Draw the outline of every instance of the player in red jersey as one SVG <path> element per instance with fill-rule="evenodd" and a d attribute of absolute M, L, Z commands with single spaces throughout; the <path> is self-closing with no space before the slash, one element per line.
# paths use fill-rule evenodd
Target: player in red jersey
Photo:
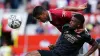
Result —
<path fill-rule="evenodd" d="M 36 6 L 33 11 L 33 17 L 37 19 L 42 22 L 44 22 L 48 21 L 53 25 L 58 28 L 58 30 L 62 31 L 61 27 L 62 29 L 62 25 L 66 24 L 64 23 L 69 23 L 69 22 L 71 19 L 73 12 L 71 11 L 77 11 L 84 10 L 85 9 L 87 4 L 86 3 L 82 5 L 81 5 L 78 7 L 67 7 L 60 9 L 62 8 L 57 9 L 59 8 L 55 9 L 53 9 L 47 10 L 45 9 L 41 6 Z"/>

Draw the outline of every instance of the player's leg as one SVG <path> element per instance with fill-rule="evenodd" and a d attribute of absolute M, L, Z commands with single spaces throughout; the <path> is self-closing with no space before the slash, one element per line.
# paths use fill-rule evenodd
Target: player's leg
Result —
<path fill-rule="evenodd" d="M 36 50 L 31 52 L 30 52 L 25 55 L 26 56 L 41 56 L 41 54 Z"/>

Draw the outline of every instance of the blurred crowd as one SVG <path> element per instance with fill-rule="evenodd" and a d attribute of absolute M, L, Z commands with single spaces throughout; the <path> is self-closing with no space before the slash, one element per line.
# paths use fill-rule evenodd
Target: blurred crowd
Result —
<path fill-rule="evenodd" d="M 13 34 L 11 30 L 9 31 L 5 31 L 4 29 L 5 25 L 4 27 L 6 21 L 3 19 L 2 15 L 6 14 L 6 13 L 10 14 L 8 13 L 12 14 L 10 13 L 16 13 L 23 14 L 23 16 L 21 17 L 26 17 L 26 19 L 24 18 L 21 19 L 25 19 L 24 28 L 22 27 L 24 33 L 23 34 L 31 35 L 40 34 L 48 34 L 59 35 L 60 33 L 57 29 L 48 22 L 44 23 L 39 22 L 35 19 L 32 16 L 32 10 L 33 10 L 35 6 L 40 5 L 41 5 L 48 10 L 50 9 L 57 8 L 65 7 L 70 6 L 74 6 L 76 7 L 82 4 L 87 2 L 88 4 L 87 3 L 87 8 L 85 9 L 83 13 L 85 17 L 86 20 L 85 25 L 87 29 L 88 29 L 91 34 L 96 34 L 96 38 L 95 36 L 96 39 L 100 38 L 100 18 L 99 20 L 100 16 L 100 0 L 0 0 L 0 13 L 1 11 L 0 16 L 0 47 L 1 45 L 0 50 L 0 56 L 10 56 L 12 55 L 7 55 L 9 54 L 8 53 L 14 55 L 12 52 L 11 48 L 9 47 L 14 44 L 13 42 L 14 40 L 12 36 L 12 34 Z M 5 52 L 6 52 L 7 54 L 2 54 Z M 27 13 L 27 16 L 24 16 L 26 15 Z M 8 30 L 7 28 L 6 30 Z M 25 15 L 24 14 L 25 12 Z"/>

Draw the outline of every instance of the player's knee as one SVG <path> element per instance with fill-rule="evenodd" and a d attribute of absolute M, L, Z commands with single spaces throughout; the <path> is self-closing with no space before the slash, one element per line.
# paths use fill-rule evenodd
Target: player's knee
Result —
<path fill-rule="evenodd" d="M 37 51 L 33 51 L 28 53 L 24 56 L 41 56 L 39 52 Z"/>

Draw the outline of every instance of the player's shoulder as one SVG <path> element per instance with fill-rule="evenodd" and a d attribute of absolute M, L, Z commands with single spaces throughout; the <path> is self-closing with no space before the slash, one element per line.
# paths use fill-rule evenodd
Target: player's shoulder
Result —
<path fill-rule="evenodd" d="M 55 8 L 56 9 L 49 9 L 50 11 L 61 10 L 63 9 L 59 9 Z"/>
<path fill-rule="evenodd" d="M 61 9 L 49 9 L 48 11 L 52 12 L 50 13 L 56 13 L 64 11 Z"/>
<path fill-rule="evenodd" d="M 50 9 L 49 12 L 51 13 L 52 17 L 56 18 L 57 20 L 62 17 L 62 12 L 63 10 L 58 9 L 60 10 L 56 9 Z"/>
<path fill-rule="evenodd" d="M 59 10 L 57 9 L 49 9 L 50 12 Z"/>
<path fill-rule="evenodd" d="M 86 30 L 85 30 L 80 34 L 84 37 L 88 37 L 86 38 L 91 37 L 89 32 Z"/>
<path fill-rule="evenodd" d="M 64 30 L 69 28 L 69 24 L 64 24 L 62 27 L 63 31 Z"/>
<path fill-rule="evenodd" d="M 63 27 L 69 27 L 69 24 L 64 24 Z"/>

